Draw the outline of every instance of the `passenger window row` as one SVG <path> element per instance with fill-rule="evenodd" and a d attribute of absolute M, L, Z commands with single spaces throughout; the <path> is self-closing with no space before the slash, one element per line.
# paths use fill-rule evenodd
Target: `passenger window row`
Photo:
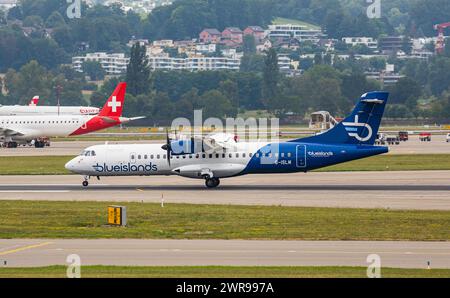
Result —
<path fill-rule="evenodd" d="M 208 154 L 202 153 L 204 154 L 186 155 L 172 155 L 170 159 L 203 159 L 207 158 L 211 159 L 216 158 L 216 159 L 223 158 L 223 159 L 227 158 L 246 158 L 247 156 L 251 158 L 254 156 L 258 158 L 263 157 L 267 157 L 271 158 L 273 157 L 277 158 L 281 156 L 283 159 L 286 155 L 288 158 L 292 157 L 292 153 L 280 153 L 282 154 L 276 153 L 274 154 L 270 153 L 262 154 L 258 153 L 254 155 L 253 153 L 232 153 L 224 154 L 226 153 L 218 154 L 219 153 L 213 154 Z M 143 160 L 151 159 L 149 160 L 160 159 L 166 159 L 167 156 L 165 155 L 137 155 L 138 160 L 145 159 Z M 136 155 L 131 155 L 131 159 L 136 159 Z"/>
<path fill-rule="evenodd" d="M 7 120 L 6 122 L 4 121 L 1 122 L 1 124 L 72 124 L 79 123 L 79 121 L 11 121 Z"/>

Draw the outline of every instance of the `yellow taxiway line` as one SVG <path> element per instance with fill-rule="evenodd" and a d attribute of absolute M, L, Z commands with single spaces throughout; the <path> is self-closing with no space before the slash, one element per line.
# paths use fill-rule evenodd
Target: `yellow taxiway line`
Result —
<path fill-rule="evenodd" d="M 25 246 L 10 250 L 2 252 L 0 252 L 0 256 L 14 253 L 18 252 L 35 248 L 46 246 L 52 244 L 52 242 L 47 242 L 43 243 L 32 245 Z"/>

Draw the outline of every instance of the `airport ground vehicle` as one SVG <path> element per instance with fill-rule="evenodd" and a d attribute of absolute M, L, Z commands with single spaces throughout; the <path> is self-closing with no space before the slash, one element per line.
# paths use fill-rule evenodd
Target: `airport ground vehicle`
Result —
<path fill-rule="evenodd" d="M 375 141 L 375 145 L 385 145 L 386 143 L 386 135 L 382 133 L 378 133 L 380 134 L 377 134 L 377 137 Z"/>
<path fill-rule="evenodd" d="M 399 140 L 405 142 L 403 141 L 407 141 L 409 140 L 409 136 L 408 132 L 404 131 L 400 131 L 398 135 L 399 136 Z"/>
<path fill-rule="evenodd" d="M 387 135 L 389 136 L 386 136 L 385 144 L 386 143 L 389 145 L 398 145 L 400 144 L 400 140 L 399 136 L 391 135 Z"/>
<path fill-rule="evenodd" d="M 421 133 L 419 136 L 420 141 L 423 142 L 431 142 L 431 133 Z"/>
<path fill-rule="evenodd" d="M 447 143 L 450 142 L 450 134 L 449 132 L 446 136 L 446 141 Z"/>

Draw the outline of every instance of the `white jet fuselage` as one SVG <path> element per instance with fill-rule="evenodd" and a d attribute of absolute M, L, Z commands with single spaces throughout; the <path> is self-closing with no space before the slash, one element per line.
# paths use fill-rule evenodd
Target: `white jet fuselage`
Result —
<path fill-rule="evenodd" d="M 15 132 L 19 132 L 21 133 L 12 135 L 13 140 L 29 140 L 43 136 L 52 137 L 66 137 L 70 135 L 94 117 L 95 116 L 79 115 L 35 115 L 33 116 L 0 116 L 0 127 L 4 134 L 3 137 L 8 139 L 8 131 Z"/>
<path fill-rule="evenodd" d="M 0 116 L 23 115 L 23 116 L 28 115 L 64 115 L 95 115 L 99 113 L 99 108 L 93 107 L 87 107 L 63 106 L 59 107 L 55 106 L 0 106 Z"/>

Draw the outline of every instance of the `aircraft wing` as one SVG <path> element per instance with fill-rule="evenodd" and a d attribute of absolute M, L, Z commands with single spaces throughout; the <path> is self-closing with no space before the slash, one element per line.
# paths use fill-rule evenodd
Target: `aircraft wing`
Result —
<path fill-rule="evenodd" d="M 0 127 L 0 135 L 7 137 L 22 136 L 26 135 L 25 134 L 25 132 L 22 132 L 14 130 L 8 128 L 4 128 Z"/>
<path fill-rule="evenodd" d="M 203 137 L 202 139 L 203 143 L 210 149 L 206 151 L 212 152 L 211 151 L 215 152 L 232 151 L 236 149 L 237 143 L 237 139 L 235 135 L 222 133 L 215 133 L 217 134 L 213 134 Z"/>

